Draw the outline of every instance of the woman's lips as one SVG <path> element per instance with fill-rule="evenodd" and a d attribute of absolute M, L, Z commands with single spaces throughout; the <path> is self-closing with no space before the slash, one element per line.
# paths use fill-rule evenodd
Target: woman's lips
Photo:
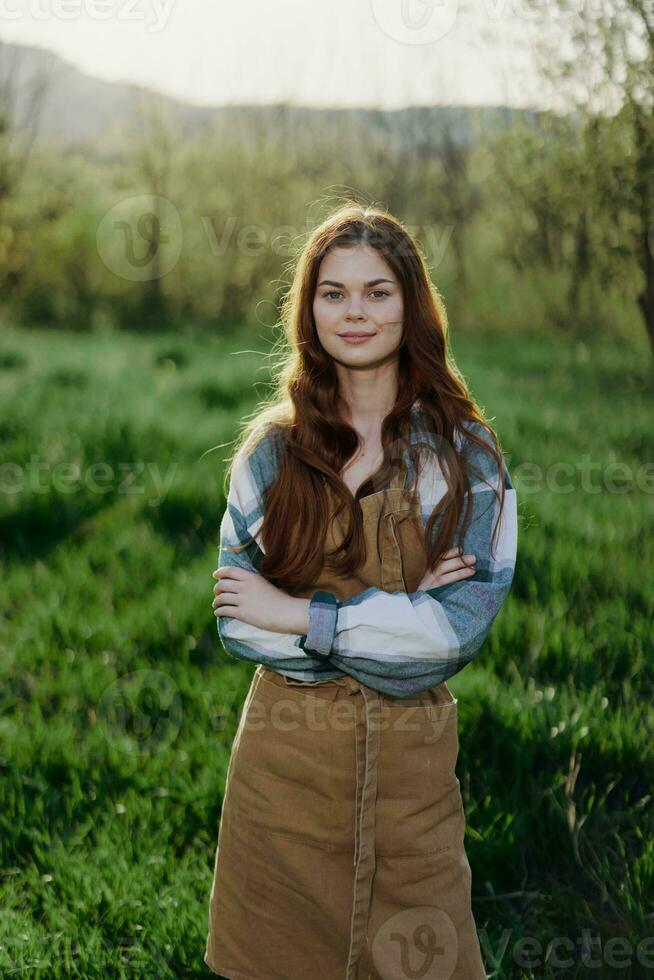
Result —
<path fill-rule="evenodd" d="M 372 338 L 375 334 L 351 333 L 346 334 L 340 334 L 341 339 L 351 344 L 360 344 Z"/>

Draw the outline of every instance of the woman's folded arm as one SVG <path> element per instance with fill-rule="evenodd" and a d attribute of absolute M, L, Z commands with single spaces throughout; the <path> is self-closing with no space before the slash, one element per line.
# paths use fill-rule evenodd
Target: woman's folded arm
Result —
<path fill-rule="evenodd" d="M 306 634 L 285 633 L 261 628 L 225 614 L 217 616 L 218 633 L 226 651 L 237 659 L 264 664 L 272 669 L 306 674 L 308 679 L 341 675 L 340 671 L 308 648 Z M 248 458 L 241 453 L 236 456 L 233 464 L 226 507 L 221 523 L 218 566 L 239 567 L 258 574 L 258 567 L 264 552 L 253 538 L 262 521 L 263 516 L 261 487 L 255 478 Z M 230 550 L 232 546 L 248 543 L 248 547 L 238 551 Z"/>
<path fill-rule="evenodd" d="M 337 600 L 332 593 L 320 589 L 311 597 L 306 646 L 344 671 L 371 687 L 395 696 L 411 696 L 450 678 L 468 664 L 477 654 L 509 592 L 514 574 L 517 550 L 517 506 L 516 493 L 504 460 L 501 469 L 505 492 L 500 524 L 491 555 L 491 537 L 498 515 L 498 500 L 492 486 L 498 487 L 497 465 L 487 453 L 475 445 L 471 456 L 488 482 L 473 482 L 470 489 L 473 499 L 471 520 L 462 544 L 464 554 L 476 554 L 476 573 L 467 579 L 435 588 L 408 593 L 401 591 L 388 592 L 374 587 L 367 588 L 348 600 Z"/>

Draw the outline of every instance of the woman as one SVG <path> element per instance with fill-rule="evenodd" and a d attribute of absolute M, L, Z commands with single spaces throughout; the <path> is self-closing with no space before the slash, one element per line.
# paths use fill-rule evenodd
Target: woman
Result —
<path fill-rule="evenodd" d="M 347 205 L 314 230 L 302 253 L 282 311 L 291 349 L 278 379 L 277 397 L 250 423 L 234 459 L 221 535 L 214 608 L 222 644 L 235 657 L 257 665 L 232 747 L 216 853 L 205 961 L 213 971 L 232 980 L 383 980 L 413 976 L 475 980 L 486 977 L 471 908 L 471 874 L 464 847 L 465 820 L 456 769 L 458 703 L 446 685 L 478 652 L 511 587 L 517 548 L 516 496 L 498 442 L 446 352 L 446 314 L 417 245 L 398 221 L 381 210 Z"/>

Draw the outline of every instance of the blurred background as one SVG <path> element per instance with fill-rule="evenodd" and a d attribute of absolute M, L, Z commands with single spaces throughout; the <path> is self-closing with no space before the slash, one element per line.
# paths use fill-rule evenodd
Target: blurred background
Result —
<path fill-rule="evenodd" d="M 298 251 L 315 224 L 346 199 L 387 207 L 416 235 L 448 310 L 451 352 L 499 436 L 520 502 L 519 556 L 513 590 L 477 660 L 450 683 L 460 702 L 460 778 L 467 814 L 466 846 L 473 872 L 474 911 L 489 977 L 654 977 L 653 661 L 654 581 L 654 10 L 649 2 L 336 0 L 326 7 L 289 0 L 213 6 L 192 0 L 16 0 L 0 5 L 0 649 L 0 976 L 208 977 L 203 960 L 212 865 L 230 749 L 253 669 L 222 651 L 211 606 L 226 461 L 240 423 L 268 393 L 268 380 L 284 343 L 277 312 Z"/>

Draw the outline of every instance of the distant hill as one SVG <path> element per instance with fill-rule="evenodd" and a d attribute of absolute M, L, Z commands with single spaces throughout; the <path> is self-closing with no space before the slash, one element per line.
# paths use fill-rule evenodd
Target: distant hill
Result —
<path fill-rule="evenodd" d="M 33 130 L 36 141 L 68 146 L 72 144 L 91 149 L 98 155 L 110 154 L 119 147 L 125 127 L 137 124 L 144 107 L 153 101 L 164 110 L 185 137 L 192 138 L 217 122 L 227 123 L 236 136 L 240 127 L 244 139 L 253 123 L 259 133 L 269 130 L 271 138 L 279 138 L 281 127 L 285 139 L 292 139 L 294 130 L 320 120 L 321 127 L 358 126 L 371 140 L 378 132 L 385 142 L 404 139 L 410 133 L 413 143 L 423 140 L 428 147 L 445 127 L 456 141 L 474 141 L 473 116 L 485 128 L 505 127 L 515 114 L 534 119 L 538 113 L 504 107 L 465 107 L 417 106 L 396 110 L 380 110 L 368 108 L 319 108 L 290 105 L 234 105 L 196 106 L 132 83 L 106 82 L 82 72 L 53 52 L 39 47 L 0 42 L 0 112 L 9 111 L 17 127 Z M 35 110 L 34 95 L 40 91 L 44 93 Z"/>

